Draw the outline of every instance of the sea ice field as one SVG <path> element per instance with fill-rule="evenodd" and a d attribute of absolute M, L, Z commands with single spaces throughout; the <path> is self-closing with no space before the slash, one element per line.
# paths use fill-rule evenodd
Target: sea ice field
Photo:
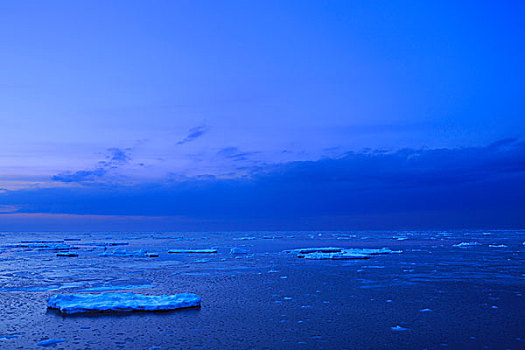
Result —
<path fill-rule="evenodd" d="M 482 230 L 476 231 L 394 231 L 222 232 L 0 232 L 0 349 L 33 349 L 42 348 L 65 349 L 525 349 L 525 231 Z"/>

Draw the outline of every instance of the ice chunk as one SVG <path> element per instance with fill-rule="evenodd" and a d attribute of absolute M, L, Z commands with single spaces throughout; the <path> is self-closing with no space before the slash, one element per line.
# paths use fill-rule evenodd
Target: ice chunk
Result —
<path fill-rule="evenodd" d="M 489 246 L 489 247 L 494 248 L 503 248 L 507 247 L 507 245 L 501 244 L 498 245 L 492 244 L 490 245 Z"/>
<path fill-rule="evenodd" d="M 337 252 L 335 253 L 319 253 L 299 254 L 298 256 L 306 259 L 321 260 L 339 260 L 360 259 L 368 259 L 372 256 L 366 254 L 362 254 L 349 252 Z"/>
<path fill-rule="evenodd" d="M 348 248 L 326 247 L 320 248 L 306 248 L 287 250 L 283 252 L 297 254 L 297 257 L 302 258 L 318 260 L 330 259 L 333 260 L 361 259 L 365 259 L 369 258 L 373 255 L 396 253 L 400 253 L 403 251 L 393 251 L 387 248 L 374 249 L 368 248 Z"/>
<path fill-rule="evenodd" d="M 67 244 L 61 243 L 56 243 L 58 244 L 52 243 L 19 243 L 21 244 L 12 245 L 7 247 L 16 248 L 27 248 L 31 249 L 52 250 L 63 250 L 78 249 L 77 247 L 73 247 Z"/>
<path fill-rule="evenodd" d="M 120 312 L 143 311 L 168 311 L 183 308 L 196 307 L 200 306 L 201 299 L 198 295 L 191 293 L 185 293 L 170 295 L 153 296 L 148 295 L 129 293 L 111 293 L 89 294 L 75 294 L 63 295 L 59 294 L 48 298 L 47 308 L 58 309 L 61 313 L 69 314 L 91 312 L 106 312 L 113 311 Z"/>
<path fill-rule="evenodd" d="M 9 334 L 5 335 L 0 335 L 0 340 L 16 339 L 17 338 L 21 336 L 22 335 L 16 334 Z"/>
<path fill-rule="evenodd" d="M 55 255 L 57 256 L 62 257 L 78 257 L 78 253 L 65 251 L 63 252 L 59 252 Z"/>
<path fill-rule="evenodd" d="M 195 250 L 190 249 L 186 250 L 182 249 L 172 249 L 167 252 L 169 253 L 182 253 L 180 254 L 189 253 L 217 253 L 217 250 L 215 249 L 193 249 Z"/>
<path fill-rule="evenodd" d="M 248 237 L 243 237 L 233 238 L 233 240 L 254 240 L 257 238 L 252 236 L 246 236 Z"/>
<path fill-rule="evenodd" d="M 49 346 L 54 345 L 58 343 L 66 342 L 68 340 L 62 339 L 46 339 L 48 340 L 44 340 L 36 344 L 38 346 L 46 347 Z"/>
<path fill-rule="evenodd" d="M 157 253 L 152 252 L 150 253 L 146 253 L 146 256 L 151 257 L 159 257 L 159 254 Z"/>
<path fill-rule="evenodd" d="M 250 254 L 252 253 L 248 250 L 236 247 L 232 247 L 230 251 L 230 254 L 235 255 L 246 254 Z"/>
<path fill-rule="evenodd" d="M 127 242 L 104 242 L 100 243 L 95 243 L 92 245 L 99 246 L 120 246 L 129 245 L 129 243 Z"/>
<path fill-rule="evenodd" d="M 476 242 L 460 242 L 462 243 L 454 244 L 453 247 L 457 247 L 462 248 L 472 246 L 480 245 L 480 243 Z"/>
<path fill-rule="evenodd" d="M 409 329 L 403 327 L 399 325 L 394 326 L 396 327 L 391 327 L 391 330 L 394 331 L 405 331 Z"/>

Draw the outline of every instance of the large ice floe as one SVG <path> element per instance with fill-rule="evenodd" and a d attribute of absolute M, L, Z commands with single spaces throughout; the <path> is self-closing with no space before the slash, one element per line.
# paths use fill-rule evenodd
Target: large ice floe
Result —
<path fill-rule="evenodd" d="M 200 306 L 201 300 L 200 296 L 192 293 L 184 293 L 172 295 L 167 295 L 155 296 L 130 293 L 111 293 L 89 294 L 70 294 L 66 295 L 58 294 L 47 299 L 47 307 L 53 309 L 58 309 L 61 313 L 68 314 L 72 314 L 94 312 L 121 312 L 144 311 L 167 311 Z"/>
<path fill-rule="evenodd" d="M 349 248 L 327 247 L 323 247 L 321 248 L 305 248 L 286 250 L 283 252 L 296 254 L 298 258 L 301 258 L 317 260 L 337 260 L 360 259 L 367 259 L 374 255 L 396 253 L 400 253 L 403 251 L 393 251 L 387 248 L 372 249 L 370 248 Z"/>

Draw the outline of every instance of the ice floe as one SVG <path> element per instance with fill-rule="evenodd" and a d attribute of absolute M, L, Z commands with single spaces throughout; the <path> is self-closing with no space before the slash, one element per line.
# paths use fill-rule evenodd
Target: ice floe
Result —
<path fill-rule="evenodd" d="M 248 250 L 236 247 L 232 247 L 230 251 L 230 254 L 235 255 L 250 254 L 252 253 Z"/>
<path fill-rule="evenodd" d="M 16 334 L 8 334 L 6 335 L 0 335 L 0 340 L 6 340 L 19 338 L 22 335 Z"/>
<path fill-rule="evenodd" d="M 68 340 L 62 339 L 46 339 L 48 340 L 44 340 L 36 344 L 38 346 L 40 346 L 45 347 L 54 345 L 60 343 L 66 342 Z"/>
<path fill-rule="evenodd" d="M 387 248 L 372 249 L 370 248 L 348 248 L 326 247 L 320 248 L 304 248 L 288 250 L 283 251 L 286 253 L 292 253 L 297 255 L 297 257 L 301 258 L 317 260 L 336 260 L 359 259 L 367 259 L 374 255 L 396 253 L 400 253 L 403 251 L 393 251 Z"/>
<path fill-rule="evenodd" d="M 64 252 L 59 252 L 55 255 L 57 256 L 62 257 L 78 257 L 78 253 L 66 251 L 62 251 Z"/>
<path fill-rule="evenodd" d="M 67 244 L 61 243 L 22 243 L 18 244 L 6 246 L 8 248 L 26 248 L 30 249 L 51 250 L 62 250 L 79 249 L 76 247 L 74 247 Z"/>
<path fill-rule="evenodd" d="M 181 254 L 190 253 L 198 253 L 196 254 L 205 253 L 217 253 L 217 250 L 215 249 L 172 249 L 167 251 L 169 252 L 167 253 L 177 253 Z"/>
<path fill-rule="evenodd" d="M 184 293 L 172 295 L 165 295 L 157 296 L 129 293 L 114 293 L 84 294 L 54 295 L 48 299 L 47 308 L 58 309 L 61 313 L 70 314 L 92 312 L 107 312 L 111 311 L 120 312 L 143 311 L 166 311 L 200 306 L 201 300 L 200 296 L 192 293 Z"/>
<path fill-rule="evenodd" d="M 472 246 L 480 245 L 480 243 L 476 242 L 460 242 L 462 243 L 454 244 L 453 247 L 457 247 L 462 248 Z"/>
<path fill-rule="evenodd" d="M 409 329 L 407 328 L 405 328 L 399 325 L 394 326 L 396 327 L 391 327 L 391 330 L 394 331 L 398 332 L 399 331 L 405 331 Z"/>

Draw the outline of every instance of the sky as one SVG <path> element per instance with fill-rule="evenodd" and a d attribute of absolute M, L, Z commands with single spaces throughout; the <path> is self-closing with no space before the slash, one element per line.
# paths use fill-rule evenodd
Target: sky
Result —
<path fill-rule="evenodd" d="M 158 1 L 2 1 L 0 9 L 0 230 L 219 230 L 457 228 L 524 228 L 525 220 L 525 3 L 518 1 Z"/>

